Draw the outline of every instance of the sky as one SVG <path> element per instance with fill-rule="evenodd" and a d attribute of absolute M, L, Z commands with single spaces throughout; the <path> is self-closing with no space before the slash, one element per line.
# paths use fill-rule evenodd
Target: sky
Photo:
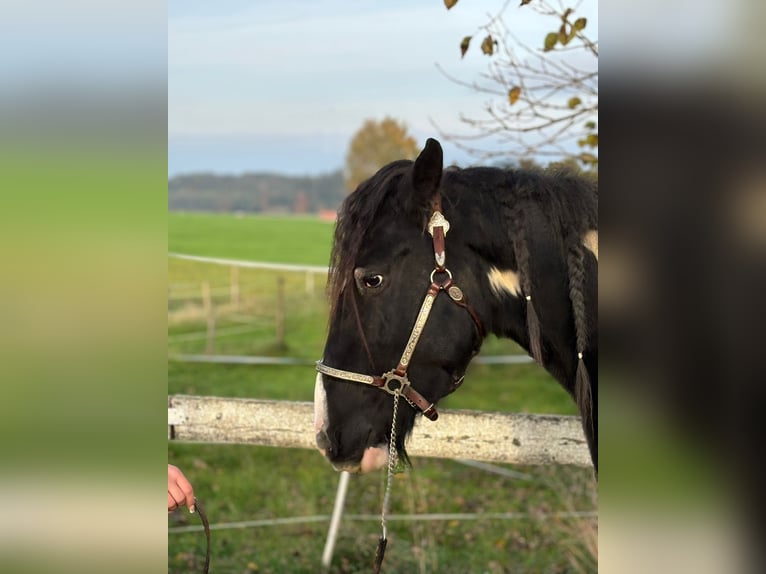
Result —
<path fill-rule="evenodd" d="M 487 69 L 488 59 L 478 50 L 479 28 L 488 21 L 490 11 L 500 9 L 503 1 L 481 2 L 464 0 L 448 11 L 441 0 L 319 0 L 308 2 L 301 0 L 218 1 L 171 0 L 168 5 L 168 175 L 192 171 L 235 173 L 254 170 L 311 175 L 341 168 L 350 139 L 365 119 L 391 116 L 403 122 L 420 144 L 442 133 L 466 132 L 459 115 L 479 115 L 487 97 L 450 81 L 437 68 L 437 63 L 449 74 L 471 82 Z M 532 44 L 538 45 L 551 27 L 549 21 L 531 19 L 523 14 L 525 26 L 517 32 Z M 473 159 L 442 138 L 446 163 L 471 164 Z M 464 36 L 475 34 L 478 38 L 465 58 L 460 58 L 459 43 Z M 507 20 L 518 17 L 520 8 L 510 3 Z"/>

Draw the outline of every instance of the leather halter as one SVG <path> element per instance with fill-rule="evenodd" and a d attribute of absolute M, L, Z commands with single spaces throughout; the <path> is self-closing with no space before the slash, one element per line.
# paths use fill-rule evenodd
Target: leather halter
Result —
<path fill-rule="evenodd" d="M 438 194 L 433 202 L 432 214 L 428 224 L 428 231 L 433 239 L 435 266 L 431 273 L 429 286 L 407 343 L 396 367 L 380 376 L 373 376 L 334 368 L 326 365 L 321 360 L 316 363 L 317 372 L 339 379 L 370 385 L 393 395 L 400 393 L 410 405 L 419 410 L 430 420 L 435 421 L 439 416 L 434 404 L 423 397 L 412 385 L 407 376 L 407 371 L 413 354 L 431 311 L 435 299 L 441 292 L 446 292 L 452 302 L 467 310 L 477 327 L 480 339 L 484 338 L 484 328 L 476 312 L 468 303 L 461 289 L 454 283 L 451 272 L 446 267 L 445 237 L 451 226 L 441 213 L 441 198 Z M 455 391 L 463 381 L 463 377 L 451 386 L 449 393 Z M 440 281 L 436 279 L 436 275 L 445 277 Z"/>

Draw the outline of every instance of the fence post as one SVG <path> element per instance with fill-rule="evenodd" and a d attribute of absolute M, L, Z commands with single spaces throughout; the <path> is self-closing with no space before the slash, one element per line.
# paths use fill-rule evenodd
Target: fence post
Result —
<path fill-rule="evenodd" d="M 203 304 L 203 310 L 206 316 L 207 322 L 207 332 L 206 353 L 211 354 L 214 352 L 215 340 L 215 314 L 212 301 L 211 290 L 209 282 L 205 281 L 201 285 Z"/>
<path fill-rule="evenodd" d="M 276 330 L 276 345 L 278 349 L 285 349 L 285 302 L 284 285 L 285 281 L 283 276 L 277 276 L 277 302 L 275 314 Z"/>

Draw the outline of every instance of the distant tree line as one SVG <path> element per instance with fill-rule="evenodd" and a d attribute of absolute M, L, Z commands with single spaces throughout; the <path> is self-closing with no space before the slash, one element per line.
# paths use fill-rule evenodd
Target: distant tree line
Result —
<path fill-rule="evenodd" d="M 248 173 L 240 175 L 221 175 L 209 173 L 198 173 L 178 175 L 168 179 L 168 207 L 169 211 L 250 212 L 314 213 L 322 209 L 336 210 L 346 195 L 342 171 L 338 170 L 330 173 L 313 176 L 293 176 L 264 173 Z"/>

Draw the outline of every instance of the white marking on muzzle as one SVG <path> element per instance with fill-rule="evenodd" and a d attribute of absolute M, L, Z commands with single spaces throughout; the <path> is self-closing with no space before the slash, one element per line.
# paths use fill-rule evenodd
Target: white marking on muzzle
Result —
<path fill-rule="evenodd" d="M 326 392 L 324 388 L 322 374 L 317 372 L 316 378 L 314 396 L 314 425 L 315 433 L 318 433 L 323 430 L 326 430 L 328 425 L 327 402 Z"/>
<path fill-rule="evenodd" d="M 492 290 L 497 296 L 501 296 L 503 293 L 512 295 L 517 297 L 521 295 L 521 288 L 518 274 L 516 272 L 509 270 L 502 271 L 493 266 L 490 270 L 487 276 Z"/>

